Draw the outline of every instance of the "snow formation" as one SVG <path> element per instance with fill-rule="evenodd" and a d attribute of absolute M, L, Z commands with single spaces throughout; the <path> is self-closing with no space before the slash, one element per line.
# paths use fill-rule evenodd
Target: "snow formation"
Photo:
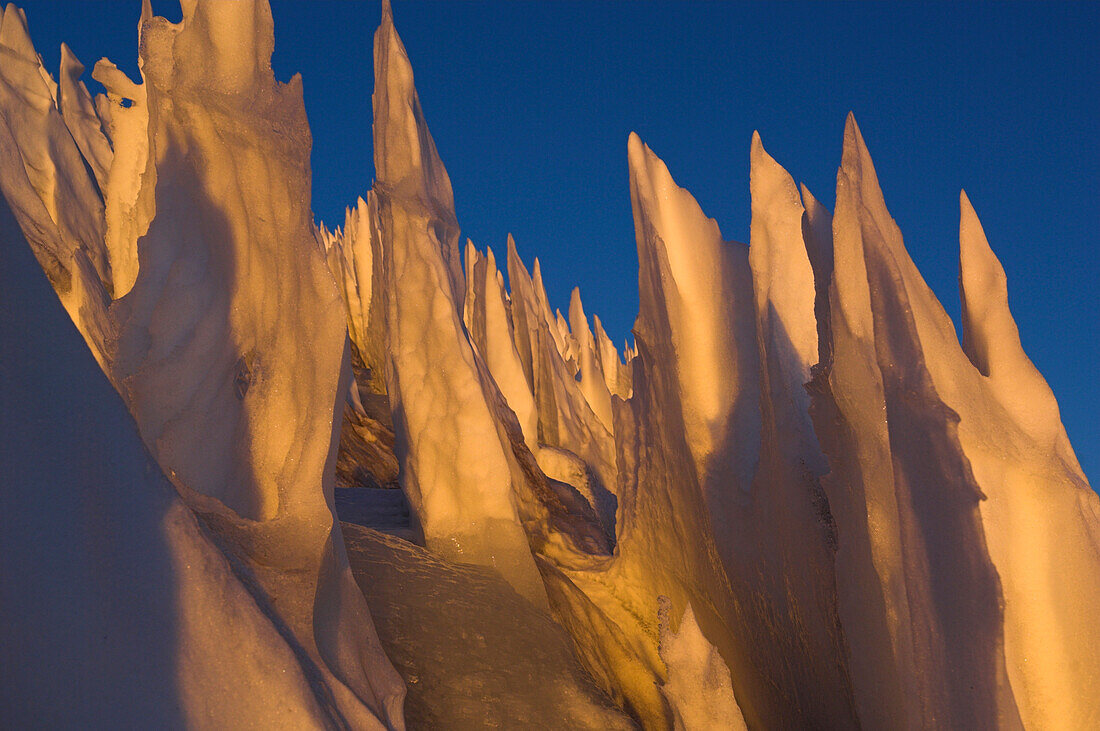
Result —
<path fill-rule="evenodd" d="M 374 40 L 374 184 L 334 229 L 311 221 L 308 129 L 299 76 L 283 85 L 272 75 L 273 23 L 266 1 L 188 0 L 178 25 L 141 10 L 139 84 L 102 59 L 92 73 L 107 91 L 93 100 L 66 46 L 56 82 L 32 47 L 23 13 L 10 4 L 0 17 L 0 296 L 3 306 L 0 522 L 0 665 L 7 668 L 0 713 L 20 725 L 71 726 L 91 716 L 104 726 L 431 728 L 1088 728 L 1100 725 L 1100 702 L 1088 691 L 1100 678 L 1100 503 L 1072 453 L 1052 391 L 1024 353 L 1008 304 L 1006 277 L 965 194 L 959 200 L 963 340 L 908 256 L 854 118 L 847 121 L 832 213 L 751 138 L 749 246 L 730 241 L 636 134 L 626 142 L 641 305 L 631 344 L 620 352 L 575 289 L 565 315 L 550 306 L 537 258 L 529 270 L 509 236 L 503 258 L 461 237 L 450 179 L 432 139 L 388 2 Z M 66 322 L 29 257 L 32 252 L 72 323 Z"/>
<path fill-rule="evenodd" d="M 8 5 L 0 32 L 6 55 L 0 74 L 4 193 L 26 237 L 74 321 L 134 417 L 143 442 L 171 484 L 185 519 L 200 522 L 227 575 L 181 581 L 178 607 L 199 617 L 192 634 L 165 640 L 174 653 L 216 668 L 223 647 L 217 637 L 228 630 L 216 613 L 235 614 L 241 642 L 276 644 L 283 656 L 262 674 L 294 689 L 294 696 L 261 686 L 254 704 L 277 701 L 321 726 L 401 727 L 404 687 L 378 643 L 366 603 L 349 570 L 333 508 L 333 464 L 349 370 L 343 305 L 313 235 L 309 206 L 309 138 L 299 78 L 279 85 L 269 67 L 274 28 L 267 4 L 187 3 L 181 24 L 172 24 L 144 9 L 139 26 L 143 83 L 134 84 L 105 60 L 96 65 L 108 94 L 98 105 L 106 125 L 87 103 L 58 106 L 18 10 Z M 229 663 L 200 688 L 162 697 L 163 704 L 184 707 L 190 724 L 220 726 L 236 718 L 234 706 L 206 703 L 235 671 Z M 84 164 L 79 140 L 110 162 L 102 189 Z M 147 672 L 189 680 L 169 654 Z M 221 609 L 226 591 L 235 591 L 242 609 Z M 81 685 L 74 667 L 54 682 Z M 83 88 L 69 82 L 65 89 L 82 99 Z M 149 516 L 143 530 L 157 531 L 157 518 Z"/>

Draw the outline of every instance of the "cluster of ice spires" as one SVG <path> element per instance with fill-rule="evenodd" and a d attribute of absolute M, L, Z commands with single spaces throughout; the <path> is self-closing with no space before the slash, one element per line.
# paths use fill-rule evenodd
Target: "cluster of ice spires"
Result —
<path fill-rule="evenodd" d="M 374 41 L 374 186 L 335 230 L 311 222 L 308 130 L 299 76 L 282 85 L 272 76 L 273 22 L 266 1 L 187 1 L 177 25 L 141 10 L 139 85 L 103 59 L 92 74 L 108 91 L 93 100 L 80 80 L 82 66 L 64 46 L 58 83 L 41 65 L 20 10 L 9 4 L 0 19 L 0 295 L 4 301 L 0 516 L 0 666 L 0 715 L 18 724 L 224 727 L 423 727 L 718 728 L 1087 728 L 1100 724 L 1100 628 L 1100 503 L 1078 465 L 1050 389 L 1024 353 L 1007 302 L 1006 278 L 964 193 L 959 243 L 964 341 L 907 255 L 854 118 L 848 117 L 832 215 L 752 138 L 750 246 L 728 241 L 650 149 L 631 134 L 627 156 L 640 267 L 635 344 L 619 351 L 574 290 L 566 317 L 551 308 L 537 259 L 529 272 L 509 237 L 505 262 L 461 239 L 450 181 L 429 133 L 388 3 Z M 409 519 L 385 534 L 336 519 L 378 520 L 383 502 Z M 33 251 L 75 329 L 28 262 Z M 116 392 L 99 377 L 77 333 Z"/>

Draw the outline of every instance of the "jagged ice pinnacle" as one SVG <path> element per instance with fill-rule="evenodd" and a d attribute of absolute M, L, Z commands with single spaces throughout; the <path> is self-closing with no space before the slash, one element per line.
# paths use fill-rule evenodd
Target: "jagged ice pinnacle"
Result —
<path fill-rule="evenodd" d="M 527 268 L 511 235 L 497 251 L 462 238 L 450 179 L 429 130 L 388 1 L 374 39 L 373 123 L 374 179 L 336 227 L 312 220 L 309 130 L 299 75 L 281 84 L 271 70 L 275 23 L 266 0 L 185 0 L 179 24 L 140 8 L 140 84 L 102 58 L 91 72 L 107 91 L 93 99 L 67 45 L 55 80 L 34 49 L 23 12 L 9 4 L 0 16 L 0 390 L 0 668 L 0 717 L 17 726 L 133 725 L 200 728 L 1088 728 L 1100 725 L 1100 628 L 1100 502 L 1078 464 L 1050 388 L 1026 355 L 1008 303 L 1008 280 L 965 193 L 960 194 L 961 337 L 908 255 L 855 118 L 845 124 L 832 213 L 767 153 L 758 133 L 749 142 L 750 243 L 730 242 L 650 148 L 630 133 L 625 153 L 639 262 L 635 341 L 620 351 L 574 289 L 565 315 L 551 308 L 538 258 Z"/>

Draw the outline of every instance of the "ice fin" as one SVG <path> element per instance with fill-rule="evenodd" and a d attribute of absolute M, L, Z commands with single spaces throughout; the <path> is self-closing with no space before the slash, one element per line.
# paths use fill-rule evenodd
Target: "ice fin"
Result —
<path fill-rule="evenodd" d="M 66 44 L 62 43 L 61 48 L 60 94 L 59 105 L 65 122 L 77 145 L 92 171 L 101 192 L 106 189 L 108 172 L 113 156 L 111 146 L 103 132 L 101 123 L 86 87 L 80 78 L 85 69 Z"/>
<path fill-rule="evenodd" d="M 450 183 L 428 131 L 413 84 L 412 68 L 386 8 L 375 38 L 374 145 L 376 184 L 383 262 L 388 362 L 386 376 L 402 468 L 401 480 L 424 535 L 428 548 L 454 560 L 484 565 L 498 571 L 517 591 L 541 606 L 548 601 L 518 512 L 526 503 L 528 485 L 498 405 L 502 398 L 486 367 L 468 339 L 462 316 L 465 288 L 458 249 L 458 231 Z"/>
<path fill-rule="evenodd" d="M 579 288 L 573 289 L 569 309 L 569 318 L 573 335 L 577 345 L 581 389 L 589 405 L 606 428 L 613 433 L 613 423 L 610 394 L 606 383 L 604 374 L 599 364 L 595 341 L 590 330 L 580 297 Z"/>
<path fill-rule="evenodd" d="M 458 227 L 451 184 L 425 120 L 414 84 L 413 71 L 403 44 L 394 27 L 391 8 L 387 2 L 383 8 L 382 22 L 375 36 L 374 48 L 375 88 L 372 98 L 374 114 L 374 158 L 377 189 L 392 197 L 399 198 L 432 217 L 433 232 L 448 270 L 453 297 L 457 300 L 462 296 L 460 256 L 458 250 Z"/>
<path fill-rule="evenodd" d="M 156 196 L 157 170 L 155 156 L 151 154 L 150 141 L 152 134 L 146 84 L 134 84 L 112 62 L 102 59 L 94 66 L 93 77 L 106 87 L 110 111 L 108 119 L 114 152 L 103 189 L 106 213 L 106 247 L 111 264 L 113 298 L 118 299 L 128 293 L 139 275 L 138 239 L 145 235 L 156 213 Z"/>
<path fill-rule="evenodd" d="M 806 186 L 802 184 L 801 188 L 803 204 L 805 210 L 802 227 L 803 238 L 814 275 L 815 287 L 815 298 L 814 311 L 817 324 L 818 342 L 818 363 L 827 363 L 831 355 L 829 348 L 831 341 L 829 330 L 829 291 L 833 270 L 832 215 L 811 193 Z"/>
<path fill-rule="evenodd" d="M 755 457 L 758 421 L 752 401 L 755 390 L 757 362 L 749 296 L 745 290 L 751 280 L 743 247 L 724 242 L 715 220 L 707 218 L 689 192 L 675 184 L 665 164 L 632 132 L 628 142 L 631 193 L 640 266 L 639 285 L 641 308 L 635 334 L 652 348 L 662 341 L 673 361 L 663 366 L 675 370 L 681 396 L 681 406 L 689 443 L 700 475 L 706 475 L 708 458 L 722 447 L 733 431 L 745 452 L 739 468 L 745 490 Z"/>
<path fill-rule="evenodd" d="M 759 134 L 754 132 L 752 143 L 750 184 L 752 204 L 752 235 L 750 240 L 749 261 L 752 268 L 761 340 L 787 380 L 786 387 L 800 410 L 805 412 L 808 407 L 808 398 L 801 386 L 809 380 L 809 371 L 817 357 L 817 336 L 813 312 L 815 291 L 814 277 L 803 238 L 801 223 L 804 210 L 794 180 L 763 148 Z"/>

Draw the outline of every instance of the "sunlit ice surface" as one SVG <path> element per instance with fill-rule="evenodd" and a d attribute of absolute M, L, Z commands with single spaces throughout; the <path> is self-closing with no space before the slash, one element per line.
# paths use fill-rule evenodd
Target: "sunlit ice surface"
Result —
<path fill-rule="evenodd" d="M 965 192 L 958 203 L 961 335 L 909 256 L 854 116 L 846 119 L 832 212 L 768 154 L 758 133 L 749 142 L 750 242 L 731 242 L 637 134 L 624 141 L 638 257 L 639 310 L 631 341 L 619 348 L 575 289 L 566 314 L 551 307 L 538 258 L 529 267 L 511 236 L 499 252 L 462 237 L 451 182 L 429 128 L 388 2 L 374 38 L 373 181 L 338 222 L 315 222 L 310 206 L 310 137 L 301 76 L 280 83 L 270 68 L 275 22 L 265 1 L 185 1 L 179 23 L 141 10 L 138 81 L 101 59 L 91 74 L 106 91 L 92 97 L 68 48 L 56 73 L 43 67 L 21 10 L 9 4 L 0 18 L 0 278 L 3 391 L 0 526 L 0 718 L 14 727 L 363 728 L 1089 728 L 1100 724 L 1100 701 L 1086 691 L 1100 676 L 1100 506 L 1070 446 L 1053 392 L 1025 353 L 1008 302 L 1008 279 Z"/>

